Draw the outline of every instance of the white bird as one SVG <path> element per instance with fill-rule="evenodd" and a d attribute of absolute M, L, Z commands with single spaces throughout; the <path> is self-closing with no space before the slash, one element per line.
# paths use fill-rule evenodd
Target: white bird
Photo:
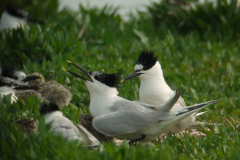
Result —
<path fill-rule="evenodd" d="M 0 94 L 2 98 L 5 95 L 12 94 L 11 99 L 11 103 L 15 102 L 17 99 L 17 97 L 15 95 L 15 91 L 18 90 L 27 90 L 31 89 L 32 90 L 37 90 L 42 88 L 40 87 L 27 85 L 27 84 L 29 81 L 42 78 L 43 77 L 35 76 L 26 76 L 26 74 L 20 71 L 13 69 L 15 68 L 9 67 L 1 68 L 1 65 L 0 68 Z"/>
<path fill-rule="evenodd" d="M 51 124 L 51 132 L 53 132 L 55 134 L 59 134 L 61 135 L 69 141 L 77 140 L 78 142 L 83 144 L 84 145 L 98 145 L 100 144 L 98 140 L 88 132 L 85 128 L 80 125 L 76 125 L 70 121 L 67 117 L 63 116 L 62 112 L 60 111 L 58 106 L 56 104 L 52 103 L 43 103 L 40 108 L 40 114 L 43 115 L 44 115 L 45 120 L 45 124 Z"/>
<path fill-rule="evenodd" d="M 12 79 L 11 79 L 7 77 L 0 77 L 0 94 L 3 99 L 4 94 L 5 95 L 7 95 L 12 94 L 11 99 L 11 103 L 16 102 L 17 98 L 18 99 L 15 95 L 15 91 L 18 90 L 37 90 L 42 88 L 38 87 L 25 85 L 19 85 L 13 82 Z"/>
<path fill-rule="evenodd" d="M 116 74 L 108 74 L 97 71 L 89 72 L 83 69 L 72 62 L 68 61 L 79 69 L 91 79 L 89 80 L 77 74 L 65 69 L 62 69 L 74 75 L 79 78 L 83 79 L 90 93 L 90 112 L 93 117 L 93 125 L 95 129 L 104 134 L 108 136 L 114 137 L 118 139 L 123 139 L 132 140 L 129 142 L 135 142 L 137 141 L 146 142 L 154 139 L 166 130 L 187 117 L 191 114 L 196 112 L 201 109 L 217 101 L 217 100 L 207 102 L 200 104 L 194 105 L 187 108 L 183 108 L 178 110 L 170 111 L 173 106 L 180 96 L 180 92 L 177 90 L 164 104 L 159 107 L 157 107 L 136 101 L 131 101 L 118 96 L 118 92 L 117 87 L 119 83 L 119 76 Z"/>
<path fill-rule="evenodd" d="M 162 69 L 160 64 L 157 60 L 157 58 L 159 58 L 154 56 L 154 52 L 148 51 L 142 51 L 136 63 L 134 72 L 132 73 L 124 79 L 123 78 L 122 82 L 130 79 L 135 77 L 139 77 L 141 81 L 140 89 L 139 94 L 140 98 L 140 102 L 141 102 L 157 106 L 159 106 L 165 103 L 171 97 L 175 94 L 173 90 L 169 87 L 164 78 Z M 183 131 L 187 128 L 195 128 L 199 127 L 199 124 L 203 125 L 204 127 L 205 123 L 203 122 L 197 122 L 195 121 L 195 117 L 204 113 L 204 112 L 200 113 L 195 113 L 190 115 L 185 119 L 178 123 L 174 126 L 168 130 L 165 131 L 166 134 L 170 132 L 175 133 L 179 133 L 177 132 Z M 187 107 L 182 97 L 180 97 L 177 102 L 173 107 L 171 111 L 180 110 Z"/>
<path fill-rule="evenodd" d="M 5 77 L 10 78 L 12 82 L 19 85 L 27 85 L 29 81 L 38 80 L 36 79 L 41 79 L 45 78 L 43 76 L 35 75 L 27 75 L 23 72 L 15 69 L 15 68 L 11 66 L 7 66 L 2 69 L 2 75 L 0 76 Z"/>
<path fill-rule="evenodd" d="M 1 30 L 10 28 L 11 29 L 17 29 L 15 28 L 23 26 L 27 23 L 31 23 L 46 24 L 45 22 L 38 20 L 34 19 L 31 17 L 30 17 L 28 13 L 15 7 L 8 3 L 4 12 L 2 13 L 1 20 L 0 28 Z"/>

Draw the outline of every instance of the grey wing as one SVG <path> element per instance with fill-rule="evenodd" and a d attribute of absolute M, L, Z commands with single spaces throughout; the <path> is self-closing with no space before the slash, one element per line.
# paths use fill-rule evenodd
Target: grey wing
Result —
<path fill-rule="evenodd" d="M 157 110 L 156 106 L 154 105 L 152 105 L 138 101 L 133 101 L 136 103 L 138 104 L 136 105 L 140 105 L 153 110 Z"/>
<path fill-rule="evenodd" d="M 174 108 L 176 109 L 174 110 L 183 108 L 185 107 L 181 107 L 181 103 L 179 107 L 176 107 L 176 101 L 177 103 L 180 97 L 181 93 L 178 89 L 176 89 L 175 94 L 166 101 L 165 103 L 161 105 L 156 107 L 157 106 L 153 106 L 151 105 L 138 102 L 136 103 L 141 103 L 139 104 L 149 108 L 160 111 L 166 111 L 170 112 L 168 111 L 172 110 L 172 108 Z M 177 106 L 179 104 L 178 102 Z"/>
<path fill-rule="evenodd" d="M 84 145 L 99 145 L 100 143 L 95 137 L 82 126 L 80 125 L 75 125 L 81 134 L 81 137 L 83 138 L 81 138 Z"/>
<path fill-rule="evenodd" d="M 99 116 L 94 118 L 93 123 L 94 128 L 100 132 L 106 135 L 111 136 L 116 136 L 120 134 L 124 134 L 136 132 L 147 128 L 160 122 L 161 121 L 170 119 L 175 117 L 178 113 L 179 112 L 171 111 L 172 112 L 157 111 L 147 108 L 143 106 L 139 105 L 139 103 L 133 102 L 130 105 L 126 103 L 119 102 L 114 104 L 114 105 L 119 107 L 120 109 L 122 105 L 126 105 L 123 108 L 111 113 Z"/>

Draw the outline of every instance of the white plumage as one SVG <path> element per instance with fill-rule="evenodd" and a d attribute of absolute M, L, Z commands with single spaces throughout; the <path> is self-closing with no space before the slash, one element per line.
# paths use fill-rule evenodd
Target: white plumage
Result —
<path fill-rule="evenodd" d="M 140 99 L 141 102 L 157 106 L 164 104 L 174 93 L 174 91 L 169 87 L 164 78 L 162 69 L 160 64 L 157 60 L 157 57 L 154 57 L 154 52 L 142 51 L 142 53 L 140 54 L 136 64 L 134 72 L 128 76 L 123 80 L 127 80 L 135 77 L 139 77 L 141 81 L 140 89 L 139 93 Z M 177 133 L 184 130 L 189 127 L 190 129 L 191 127 L 192 123 L 194 127 L 199 126 L 194 121 L 196 116 L 200 114 L 192 114 L 188 116 L 188 117 L 181 121 L 171 128 L 163 132 L 167 134 L 168 132 Z M 182 97 L 179 98 L 179 99 L 174 106 L 173 105 L 172 111 L 179 110 L 183 109 L 187 107 Z M 203 125 L 204 123 L 199 122 Z"/>
<path fill-rule="evenodd" d="M 148 141 L 153 140 L 159 135 L 165 131 L 190 115 L 207 106 L 217 101 L 211 101 L 200 104 L 194 105 L 187 108 L 183 108 L 178 110 L 170 110 L 174 105 L 178 99 L 180 95 L 179 91 L 177 91 L 173 94 L 169 98 L 164 104 L 158 106 L 149 105 L 145 103 L 135 101 L 131 101 L 118 96 L 117 87 L 119 83 L 119 78 L 117 74 L 108 74 L 96 71 L 92 72 L 88 72 L 75 64 L 71 62 L 68 62 L 75 66 L 88 76 L 91 79 L 89 80 L 71 71 L 65 70 L 79 78 L 83 79 L 90 93 L 91 100 L 90 101 L 90 114 L 94 117 L 93 121 L 93 125 L 95 129 L 104 134 L 108 136 L 114 137 L 120 139 L 125 139 L 135 141 L 147 142 Z"/>
<path fill-rule="evenodd" d="M 55 134 L 59 134 L 61 135 L 69 141 L 77 140 L 78 142 L 83 144 L 84 145 L 98 145 L 100 144 L 98 140 L 94 137 L 85 129 L 82 126 L 73 124 L 67 117 L 63 116 L 62 112 L 61 112 L 56 104 L 52 103 L 49 104 L 45 103 L 41 106 L 40 112 L 45 118 L 45 123 L 47 124 L 51 124 L 51 132 L 53 132 Z"/>

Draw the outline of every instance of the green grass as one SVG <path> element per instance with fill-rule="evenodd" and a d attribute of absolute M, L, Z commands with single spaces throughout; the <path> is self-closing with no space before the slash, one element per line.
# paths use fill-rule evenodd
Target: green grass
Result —
<path fill-rule="evenodd" d="M 38 72 L 42 73 L 46 80 L 54 80 L 62 84 L 72 92 L 73 96 L 70 106 L 62 109 L 63 113 L 75 123 L 77 123 L 78 117 L 81 113 L 89 112 L 89 94 L 84 82 L 63 71 L 62 67 L 80 73 L 76 68 L 65 61 L 69 60 L 88 70 L 96 70 L 109 73 L 120 73 L 122 79 L 133 71 L 138 55 L 142 49 L 153 50 L 159 58 L 167 82 L 172 89 L 180 89 L 183 97 L 188 105 L 221 98 L 223 99 L 203 110 L 212 110 L 196 120 L 225 124 L 217 129 L 216 133 L 202 130 L 208 135 L 203 138 L 199 137 L 195 138 L 186 134 L 183 138 L 179 139 L 170 136 L 166 139 L 152 145 L 141 144 L 136 146 L 129 146 L 125 145 L 118 147 L 113 143 L 105 144 L 105 149 L 102 153 L 97 150 L 92 151 L 77 145 L 75 142 L 68 143 L 59 136 L 55 136 L 49 133 L 49 126 L 45 126 L 42 118 L 38 112 L 38 100 L 34 97 L 30 97 L 25 106 L 20 100 L 10 106 L 10 97 L 5 97 L 0 102 L 0 159 L 104 159 L 210 159 L 238 159 L 240 151 L 239 128 L 235 130 L 221 116 L 230 120 L 230 115 L 238 125 L 240 116 L 239 105 L 240 90 L 239 83 L 240 75 L 239 71 L 240 65 L 239 47 L 240 40 L 219 31 L 211 32 L 207 31 L 203 33 L 196 30 L 189 30 L 186 34 L 179 33 L 178 28 L 170 27 L 175 25 L 174 19 L 170 20 L 164 27 L 156 27 L 155 19 L 147 14 L 139 13 L 139 19 L 131 17 L 129 22 L 124 22 L 111 6 L 100 9 L 93 8 L 89 9 L 80 6 L 79 12 L 71 12 L 67 10 L 57 12 L 57 1 L 42 1 L 32 0 L 26 7 L 27 11 L 37 17 L 51 23 L 51 27 L 31 24 L 23 29 L 4 31 L 0 32 L 0 61 L 3 66 L 12 63 L 17 68 L 27 73 Z M 29 138 L 23 136 L 21 132 L 13 127 L 10 123 L 22 117 L 31 117 L 39 120 L 39 134 L 34 134 Z M 140 84 L 138 78 L 122 83 L 119 91 L 121 96 L 131 100 L 138 100 L 138 89 Z M 83 26 L 86 26 L 84 33 L 80 39 L 78 35 Z M 230 25 L 220 23 L 218 27 L 223 28 Z M 213 24 L 207 24 L 211 28 Z M 233 31 L 234 27 L 228 30 Z"/>
<path fill-rule="evenodd" d="M 165 0 L 160 3 L 154 3 L 148 8 L 149 12 L 153 19 L 155 27 L 159 29 L 167 28 L 173 32 L 177 32 L 179 34 L 185 34 L 191 32 L 196 31 L 200 34 L 201 38 L 207 40 L 212 38 L 215 39 L 238 39 L 240 35 L 240 29 L 237 25 L 239 21 L 240 11 L 237 0 L 232 0 L 228 2 L 227 0 L 220 0 L 212 2 L 206 1 L 204 5 L 203 4 L 199 4 L 195 2 L 195 5 L 191 5 L 187 7 L 189 9 L 184 9 L 180 6 L 173 5 L 166 2 Z M 213 32 L 215 33 L 215 38 L 207 36 Z"/>

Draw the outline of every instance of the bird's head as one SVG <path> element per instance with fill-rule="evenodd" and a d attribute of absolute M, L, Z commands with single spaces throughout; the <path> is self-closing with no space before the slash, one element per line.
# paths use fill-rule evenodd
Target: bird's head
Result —
<path fill-rule="evenodd" d="M 96 93 L 103 93 L 111 91 L 117 91 L 118 86 L 120 82 L 119 79 L 119 75 L 115 73 L 113 74 L 109 74 L 98 71 L 88 71 L 69 61 L 68 62 L 76 67 L 85 74 L 88 78 L 88 79 L 80 75 L 65 69 L 62 70 L 64 70 L 79 78 L 83 80 L 87 86 L 90 92 L 90 94 L 95 92 Z"/>
<path fill-rule="evenodd" d="M 139 77 L 141 80 L 144 79 L 149 76 L 155 73 L 155 66 L 157 62 L 158 57 L 154 56 L 154 52 L 144 50 L 144 51 L 141 52 L 136 63 L 134 71 L 121 81 L 122 82 L 131 79 L 135 77 Z"/>
<path fill-rule="evenodd" d="M 2 69 L 2 75 L 3 77 L 7 77 L 11 79 L 12 79 L 13 82 L 19 85 L 27 85 L 28 82 L 33 80 L 40 79 L 44 78 L 45 77 L 34 75 L 25 76 L 27 75 L 23 72 L 15 69 L 11 66 L 8 66 Z"/>

